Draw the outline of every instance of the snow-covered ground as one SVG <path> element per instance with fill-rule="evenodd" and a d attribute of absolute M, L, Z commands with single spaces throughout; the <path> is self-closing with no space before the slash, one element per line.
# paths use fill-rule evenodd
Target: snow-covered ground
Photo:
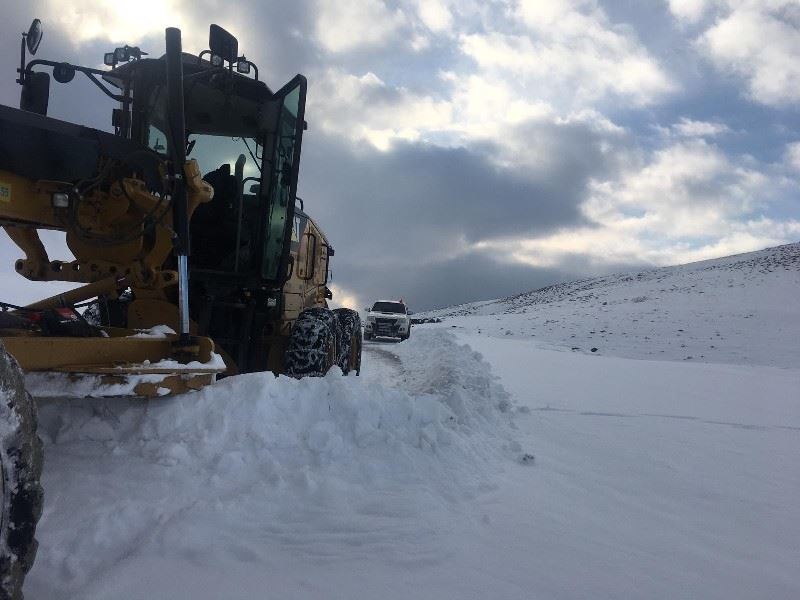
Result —
<path fill-rule="evenodd" d="M 800 250 L 796 245 L 718 261 L 586 281 L 498 301 L 448 309 L 443 323 L 415 327 L 408 343 L 366 343 L 362 377 L 331 375 L 300 381 L 261 375 L 238 376 L 184 397 L 148 401 L 48 401 L 40 406 L 40 428 L 46 444 L 45 511 L 39 528 L 40 554 L 25 586 L 28 598 L 436 598 L 800 598 L 800 371 L 798 302 Z"/>
<path fill-rule="evenodd" d="M 593 347 L 600 354 L 642 359 L 696 361 L 800 367 L 800 244 L 796 243 L 751 253 L 679 266 L 589 279 L 552 286 L 504 299 L 463 305 L 430 312 L 418 316 L 448 318 L 448 325 L 462 325 L 462 316 L 469 316 L 465 326 L 490 336 L 536 340 L 544 347 L 590 353 Z"/>

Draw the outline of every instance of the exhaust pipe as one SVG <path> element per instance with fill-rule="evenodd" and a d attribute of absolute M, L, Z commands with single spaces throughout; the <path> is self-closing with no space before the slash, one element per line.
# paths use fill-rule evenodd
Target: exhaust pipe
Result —
<path fill-rule="evenodd" d="M 188 204 L 184 174 L 184 167 L 186 159 L 182 48 L 181 32 L 178 28 L 167 28 L 165 32 L 166 42 L 166 70 L 167 104 L 170 142 L 169 153 L 172 162 L 173 192 L 172 198 L 174 239 L 173 243 L 178 265 L 178 289 L 179 299 L 180 341 L 182 345 L 190 345 L 189 318 L 189 290 L 188 257 L 190 253 L 190 240 L 188 214 Z"/>

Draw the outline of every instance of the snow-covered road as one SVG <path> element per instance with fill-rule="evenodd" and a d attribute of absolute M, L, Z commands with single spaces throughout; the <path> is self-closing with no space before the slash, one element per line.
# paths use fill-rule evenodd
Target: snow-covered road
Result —
<path fill-rule="evenodd" d="M 520 443 L 536 450 L 536 468 L 502 475 L 497 490 L 482 501 L 493 527 L 482 537 L 487 561 L 499 556 L 502 548 L 517 548 L 489 564 L 500 578 L 519 581 L 536 598 L 800 598 L 800 509 L 800 469 L 796 468 L 800 447 L 800 371 L 794 369 L 633 360 L 541 350 L 532 342 L 465 335 L 460 337 L 482 353 L 518 405 L 530 408 L 530 415 L 516 415 Z"/>
<path fill-rule="evenodd" d="M 365 344 L 363 377 L 331 376 L 300 381 L 255 374 L 226 380 L 200 393 L 145 404 L 118 400 L 51 403 L 41 406 L 41 429 L 46 442 L 45 511 L 39 530 L 39 558 L 26 583 L 27 598 L 103 598 L 432 598 L 800 598 L 800 510 L 799 369 L 633 360 L 543 349 L 532 340 L 494 338 L 447 324 L 416 327 L 410 342 Z"/>

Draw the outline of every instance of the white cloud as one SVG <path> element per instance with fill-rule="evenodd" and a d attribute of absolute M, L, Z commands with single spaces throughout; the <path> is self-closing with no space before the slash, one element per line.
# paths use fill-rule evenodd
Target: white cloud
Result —
<path fill-rule="evenodd" d="M 559 132 L 577 127 L 594 137 L 592 143 L 605 138 L 604 153 L 624 153 L 618 142 L 629 134 L 598 112 L 591 109 L 583 109 L 559 115 L 549 103 L 519 97 L 510 85 L 501 79 L 487 79 L 477 75 L 460 77 L 452 73 L 442 73 L 443 80 L 451 86 L 444 97 L 436 97 L 401 87 L 392 87 L 372 72 L 357 77 L 334 68 L 314 76 L 315 85 L 309 94 L 309 113 L 315 115 L 315 123 L 327 132 L 336 134 L 358 145 L 369 142 L 374 149 L 389 151 L 395 141 L 421 141 L 444 146 L 466 146 L 484 143 L 495 148 L 491 159 L 496 165 L 504 167 L 524 167 L 537 173 L 544 173 L 556 168 L 564 158 L 552 150 L 560 145 Z"/>
<path fill-rule="evenodd" d="M 766 193 L 768 180 L 762 173 L 731 161 L 717 148 L 700 139 L 679 142 L 655 152 L 649 163 L 624 175 L 617 181 L 597 182 L 584 208 L 585 216 L 598 223 L 631 222 L 643 234 L 679 238 L 698 238 L 723 235 L 732 220 L 745 216 L 756 208 L 761 197 Z"/>
<path fill-rule="evenodd" d="M 523 96 L 517 93 L 512 83 L 500 77 L 492 77 L 484 74 L 460 75 L 453 73 L 447 73 L 442 76 L 451 85 L 450 98 L 454 112 L 454 118 L 449 127 L 464 139 L 505 141 L 504 130 L 530 120 L 536 121 L 544 119 L 551 120 L 555 118 L 557 112 L 548 102 Z"/>
<path fill-rule="evenodd" d="M 704 16 L 711 6 L 715 4 L 715 0 L 668 0 L 669 6 L 671 11 L 675 16 L 684 21 L 690 23 L 694 23 L 698 21 Z"/>
<path fill-rule="evenodd" d="M 137 0 L 133 2 L 108 2 L 104 0 L 77 0 L 66 3 L 53 0 L 44 0 L 41 15 L 47 28 L 50 24 L 64 31 L 66 36 L 76 44 L 97 40 L 102 40 L 115 44 L 138 44 L 145 36 L 162 35 L 167 27 L 181 27 L 184 47 L 189 51 L 199 52 L 207 47 L 208 33 L 208 23 L 199 10 L 189 10 L 190 4 L 184 0 Z"/>
<path fill-rule="evenodd" d="M 683 117 L 669 129 L 669 133 L 682 137 L 717 137 L 724 134 L 730 133 L 730 129 L 726 124 L 716 121 L 701 121 L 693 120 Z"/>
<path fill-rule="evenodd" d="M 788 166 L 799 174 L 800 174 L 800 142 L 794 142 L 787 145 L 784 156 L 785 162 Z"/>
<path fill-rule="evenodd" d="M 613 24 L 595 0 L 522 0 L 518 6 L 517 15 L 530 31 L 529 36 L 485 36 L 485 40 L 474 38 L 468 42 L 467 52 L 490 67 L 508 67 L 519 75 L 532 74 L 535 83 L 546 89 L 552 86 L 560 87 L 580 101 L 589 102 L 611 95 L 624 96 L 627 101 L 640 105 L 650 104 L 662 96 L 675 90 L 675 85 L 657 62 L 637 40 L 631 29 Z"/>
<path fill-rule="evenodd" d="M 382 0 L 349 0 L 345 2 L 330 0 L 319 0 L 317 7 L 317 16 L 315 28 L 316 39 L 327 51 L 335 53 L 352 51 L 361 48 L 385 45 L 394 40 L 400 27 L 407 21 L 403 13 L 400 9 L 391 10 Z"/>
<path fill-rule="evenodd" d="M 419 18 L 427 28 L 434 32 L 443 32 L 449 30 L 452 25 L 453 17 L 449 7 L 446 3 L 441 0 L 415 0 L 415 2 Z"/>
<path fill-rule="evenodd" d="M 518 262 L 538 267 L 557 267 L 576 257 L 586 258 L 595 266 L 645 261 L 659 265 L 675 264 L 754 250 L 795 240 L 800 236 L 800 220 L 776 220 L 762 214 L 775 193 L 776 182 L 762 171 L 752 167 L 748 158 L 732 159 L 703 139 L 680 140 L 655 152 L 642 165 L 634 165 L 617 179 L 595 182 L 582 210 L 590 225 L 563 229 L 540 238 L 489 240 L 476 244 L 479 250 L 504 252 Z M 800 144 L 787 148 L 787 160 L 800 159 Z"/>
<path fill-rule="evenodd" d="M 571 107 L 591 105 L 610 96 L 623 97 L 633 105 L 647 105 L 673 90 L 675 86 L 654 59 L 626 32 L 615 30 L 598 8 L 586 14 L 565 6 L 543 3 L 523 3 L 520 9 L 523 22 L 527 24 L 530 33 L 520 34 L 495 32 L 461 35 L 461 51 L 476 61 L 482 73 L 497 75 L 515 83 L 521 95 L 548 99 L 552 102 Z"/>
<path fill-rule="evenodd" d="M 534 267 L 545 268 L 562 267 L 573 259 L 585 259 L 592 268 L 602 270 L 611 265 L 645 262 L 657 266 L 675 265 L 757 250 L 795 241 L 800 237 L 800 221 L 779 221 L 763 217 L 750 220 L 731 222 L 726 232 L 706 243 L 696 244 L 674 238 L 638 236 L 625 224 L 615 227 L 594 228 L 590 227 L 565 230 L 543 238 L 533 239 L 519 239 L 483 242 L 476 245 L 476 249 L 511 257 L 512 261 Z"/>
<path fill-rule="evenodd" d="M 452 108 L 449 103 L 399 87 L 395 88 L 389 86 L 373 73 L 369 72 L 359 77 L 331 68 L 315 78 L 315 85 L 309 96 L 309 113 L 314 114 L 316 122 L 328 132 L 340 134 L 353 141 L 366 140 L 379 150 L 389 150 L 394 139 L 419 140 L 438 131 L 446 131 L 452 120 Z"/>
<path fill-rule="evenodd" d="M 670 9 L 678 19 L 691 22 L 698 21 L 712 6 L 716 16 L 695 43 L 697 47 L 718 69 L 735 74 L 745 80 L 749 97 L 762 104 L 776 106 L 793 104 L 800 100 L 800 3 L 796 0 L 719 0 L 711 1 L 671 0 Z"/>
<path fill-rule="evenodd" d="M 500 166 L 544 164 L 558 160 L 538 138 L 520 139 L 519 129 L 526 124 L 563 125 L 580 121 L 613 137 L 622 131 L 593 106 L 607 97 L 621 98 L 635 105 L 646 104 L 675 87 L 628 30 L 614 27 L 594 2 L 570 3 L 524 3 L 513 10 L 512 19 L 526 22 L 526 33 L 468 33 L 464 14 L 445 2 L 432 3 L 413 0 L 419 17 L 430 30 L 445 31 L 458 41 L 461 52 L 475 60 L 474 64 L 458 64 L 458 70 L 442 72 L 436 94 L 395 85 L 374 72 L 357 75 L 335 68 L 316 76 L 310 98 L 313 103 L 312 111 L 323 128 L 357 141 L 367 141 L 380 150 L 389 150 L 394 140 L 420 140 L 443 145 L 467 145 L 478 142 L 496 145 L 500 150 L 493 159 Z M 408 34 L 407 42 L 418 51 L 427 45 L 425 35 Z M 394 34 L 401 27 L 411 33 L 426 30 L 396 20 Z"/>

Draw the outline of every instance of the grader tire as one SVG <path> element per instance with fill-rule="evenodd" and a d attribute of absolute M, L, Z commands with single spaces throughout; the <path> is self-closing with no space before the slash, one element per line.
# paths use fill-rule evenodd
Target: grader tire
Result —
<path fill-rule="evenodd" d="M 36 408 L 32 399 L 25 389 L 21 372 L 16 362 L 5 350 L 0 341 L 0 502 L 0 600 L 21 600 L 23 582 L 34 561 L 38 545 L 35 539 L 35 529 L 42 512 L 43 495 L 40 482 L 43 460 L 42 442 L 37 434 Z"/>
<path fill-rule="evenodd" d="M 338 349 L 338 364 L 345 375 L 354 370 L 356 375 L 360 375 L 362 344 L 362 335 L 360 318 L 357 312 L 353 310 L 345 308 L 339 308 L 332 311 L 336 319 L 339 344 Z"/>
<path fill-rule="evenodd" d="M 285 371 L 288 376 L 298 378 L 309 376 L 324 376 L 333 365 L 337 364 L 337 331 L 336 319 L 332 312 L 326 308 L 310 308 L 301 312 L 294 324 L 287 346 L 285 357 Z"/>

